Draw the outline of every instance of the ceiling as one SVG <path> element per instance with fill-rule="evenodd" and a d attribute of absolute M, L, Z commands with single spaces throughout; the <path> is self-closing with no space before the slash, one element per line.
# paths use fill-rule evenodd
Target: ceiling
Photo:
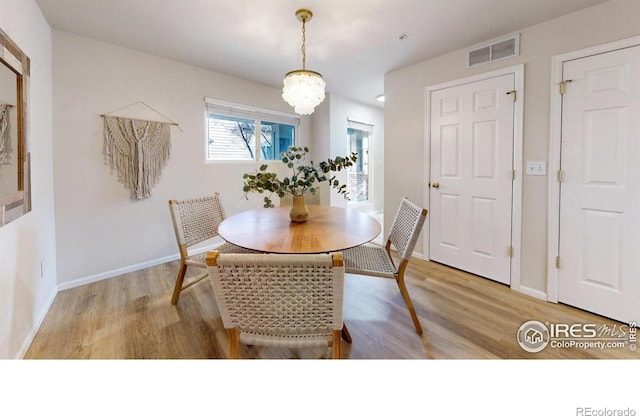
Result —
<path fill-rule="evenodd" d="M 306 26 L 307 68 L 322 73 L 327 84 L 327 90 L 368 104 L 382 106 L 374 98 L 383 92 L 384 73 L 491 39 L 608 0 L 36 0 L 49 24 L 54 28 L 179 61 L 218 72 L 280 88 L 285 72 L 301 68 L 301 24 L 295 17 L 295 10 L 305 7 L 313 12 L 313 18 Z"/>

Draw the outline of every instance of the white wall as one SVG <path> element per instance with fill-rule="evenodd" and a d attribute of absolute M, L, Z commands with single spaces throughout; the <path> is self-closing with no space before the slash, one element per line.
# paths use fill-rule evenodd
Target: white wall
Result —
<path fill-rule="evenodd" d="M 330 112 L 332 95 L 327 93 L 322 103 L 316 107 L 311 116 L 311 149 L 310 159 L 317 163 L 330 157 L 331 153 L 330 127 L 331 123 Z M 321 192 L 320 198 L 322 205 L 330 205 L 330 197 L 331 193 L 327 181 L 319 184 Z"/>
<path fill-rule="evenodd" d="M 374 124 L 374 130 L 371 137 L 370 162 L 373 168 L 372 181 L 372 205 L 364 207 L 365 211 L 383 210 L 382 206 L 384 198 L 384 113 L 381 109 L 363 104 L 336 94 L 332 94 L 331 107 L 331 152 L 332 156 L 345 155 L 349 154 L 347 137 L 348 119 Z M 347 206 L 344 197 L 333 192 L 332 197 L 332 205 Z"/>
<path fill-rule="evenodd" d="M 619 0 L 608 2 L 522 30 L 521 35 L 520 56 L 471 69 L 465 69 L 465 50 L 460 50 L 446 55 L 386 74 L 385 79 L 385 169 L 385 229 L 389 224 L 398 200 L 404 195 L 418 202 L 423 200 L 423 178 L 428 169 L 423 160 L 425 130 L 425 87 L 521 63 L 525 64 L 524 142 L 524 161 L 547 161 L 549 151 L 549 128 L 551 64 L 551 56 L 640 34 L 640 0 Z M 535 176 L 525 176 L 523 202 L 523 229 L 521 285 L 531 292 L 542 293 L 546 292 L 547 210 L 547 177 Z M 421 240 L 417 245 L 418 249 L 422 246 Z"/>
<path fill-rule="evenodd" d="M 0 359 L 22 357 L 35 332 L 45 315 L 56 293 L 56 262 L 54 209 L 53 204 L 52 127 L 51 31 L 35 2 L 31 0 L 0 0 L 0 28 L 11 37 L 31 60 L 30 94 L 30 141 L 29 148 L 32 158 L 31 174 L 32 188 L 32 211 L 5 226 L 0 228 Z M 41 261 L 44 261 L 44 277 L 41 278 Z"/>
<path fill-rule="evenodd" d="M 168 200 L 185 198 L 220 192 L 227 215 L 263 205 L 257 195 L 246 202 L 242 192 L 242 175 L 259 167 L 255 162 L 205 164 L 204 96 L 212 98 L 290 113 L 292 109 L 282 99 L 279 89 L 234 78 L 162 58 L 60 31 L 53 30 L 53 65 L 55 194 L 59 284 L 62 289 L 145 266 L 178 254 L 168 208 Z M 121 185 L 103 162 L 103 129 L 101 115 L 140 101 L 147 104 L 179 124 L 182 131 L 172 126 L 172 147 L 170 159 L 151 198 L 140 201 L 129 200 L 129 192 Z M 302 117 L 299 133 L 302 145 L 309 143 L 309 117 Z M 138 107 L 117 111 L 115 115 L 132 116 L 131 112 L 138 113 Z M 163 119 L 147 110 L 149 118 Z M 278 161 L 275 169 L 284 165 Z"/>
<path fill-rule="evenodd" d="M 364 212 L 383 210 L 384 192 L 384 113 L 382 109 L 367 105 L 331 92 L 316 109 L 313 115 L 313 143 L 315 149 L 322 149 L 322 153 L 314 153 L 314 160 L 320 161 L 327 158 L 348 155 L 348 143 L 347 138 L 348 118 L 374 124 L 370 153 L 370 162 L 374 168 L 372 189 L 373 199 L 371 205 L 363 208 Z M 323 201 L 330 201 L 329 204 L 335 206 L 346 206 L 347 202 L 344 197 L 336 192 L 323 187 L 321 197 Z M 346 183 L 346 176 L 338 172 L 337 176 L 341 183 Z"/>

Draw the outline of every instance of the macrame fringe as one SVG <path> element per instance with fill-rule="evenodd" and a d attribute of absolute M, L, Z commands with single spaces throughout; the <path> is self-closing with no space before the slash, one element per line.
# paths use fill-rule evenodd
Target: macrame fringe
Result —
<path fill-rule="evenodd" d="M 109 116 L 104 116 L 104 149 L 105 163 L 109 164 L 112 172 L 116 170 L 118 180 L 130 191 L 130 199 L 145 199 L 151 196 L 153 186 L 158 183 L 163 169 L 166 165 L 170 155 L 170 123 L 139 120 Z"/>

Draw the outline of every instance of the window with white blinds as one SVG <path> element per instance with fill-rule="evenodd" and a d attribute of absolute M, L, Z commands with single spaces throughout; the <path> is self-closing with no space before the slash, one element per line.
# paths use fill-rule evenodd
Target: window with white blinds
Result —
<path fill-rule="evenodd" d="M 279 159 L 280 154 L 296 144 L 297 129 L 300 119 L 296 115 L 257 108 L 205 98 L 205 113 L 207 130 L 206 145 L 206 161 L 237 160 L 272 160 Z"/>

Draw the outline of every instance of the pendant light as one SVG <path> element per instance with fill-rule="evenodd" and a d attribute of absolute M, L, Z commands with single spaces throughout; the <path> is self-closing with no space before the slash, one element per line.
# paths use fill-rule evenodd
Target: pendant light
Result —
<path fill-rule="evenodd" d="M 311 11 L 306 9 L 299 9 L 295 14 L 298 20 L 302 22 L 302 69 L 291 71 L 286 74 L 283 81 L 283 89 L 282 98 L 289 104 L 294 107 L 294 112 L 298 114 L 304 115 L 313 113 L 315 107 L 321 103 L 325 97 L 325 82 L 320 73 L 306 69 L 306 51 L 305 47 L 306 39 L 306 29 L 305 25 L 313 16 Z"/>

